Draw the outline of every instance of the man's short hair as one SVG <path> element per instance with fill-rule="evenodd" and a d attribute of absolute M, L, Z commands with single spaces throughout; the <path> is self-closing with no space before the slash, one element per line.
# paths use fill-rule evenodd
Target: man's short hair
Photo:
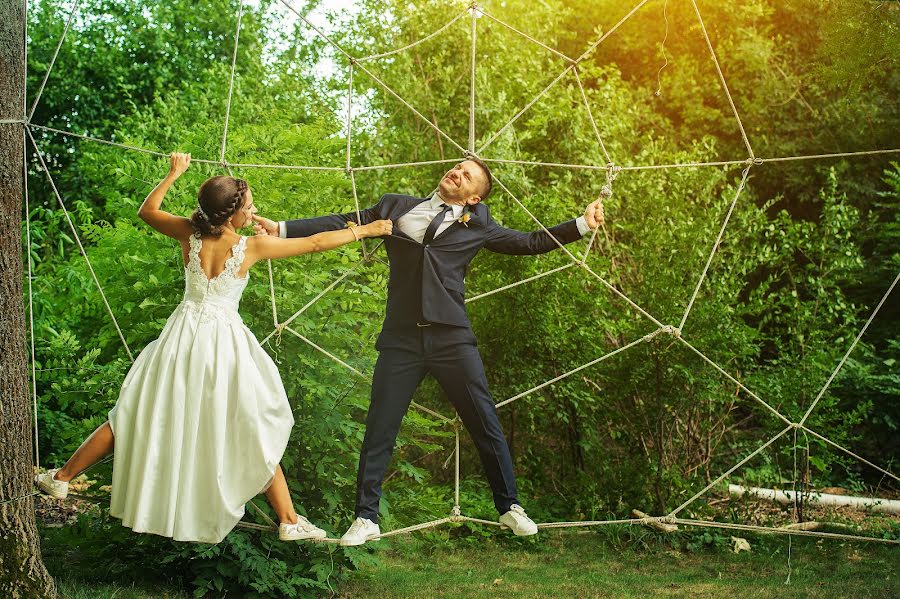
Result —
<path fill-rule="evenodd" d="M 492 190 L 492 174 L 490 169 L 486 163 L 479 158 L 470 156 L 463 161 L 471 161 L 477 164 L 482 169 L 486 176 L 486 186 L 484 192 L 481 196 L 482 201 L 486 200 Z"/>

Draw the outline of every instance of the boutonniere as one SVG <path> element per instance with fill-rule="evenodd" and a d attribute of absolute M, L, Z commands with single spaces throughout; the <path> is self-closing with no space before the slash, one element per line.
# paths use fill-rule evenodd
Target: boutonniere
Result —
<path fill-rule="evenodd" d="M 472 214 L 467 207 L 465 207 L 463 213 L 457 220 L 460 223 L 468 227 L 468 223 L 472 218 Z"/>

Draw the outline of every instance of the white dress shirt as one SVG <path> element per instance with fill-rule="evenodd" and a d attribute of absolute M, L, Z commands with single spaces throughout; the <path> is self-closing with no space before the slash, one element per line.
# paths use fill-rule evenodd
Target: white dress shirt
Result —
<path fill-rule="evenodd" d="M 396 224 L 402 232 L 421 244 L 427 229 L 432 220 L 443 210 L 442 205 L 444 201 L 436 191 L 430 199 L 417 205 L 398 219 Z M 456 204 L 447 204 L 452 208 L 445 216 L 443 221 L 439 226 L 435 234 L 435 238 L 445 231 L 455 221 L 462 216 L 464 207 Z M 576 219 L 576 223 L 579 233 L 583 236 L 590 231 L 583 214 Z M 286 237 L 286 228 L 283 221 L 279 221 L 278 225 L 280 238 Z"/>

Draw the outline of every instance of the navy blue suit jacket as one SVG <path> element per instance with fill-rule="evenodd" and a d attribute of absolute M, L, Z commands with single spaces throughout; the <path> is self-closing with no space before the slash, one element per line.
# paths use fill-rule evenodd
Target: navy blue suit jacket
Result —
<path fill-rule="evenodd" d="M 393 234 L 384 239 L 389 259 L 390 272 L 384 330 L 413 326 L 418 322 L 430 322 L 462 327 L 470 326 L 464 307 L 465 277 L 468 265 L 482 247 L 498 253 L 520 255 L 534 255 L 549 252 L 560 246 L 543 230 L 525 233 L 500 226 L 491 217 L 488 207 L 483 202 L 469 207 L 471 215 L 467 224 L 455 222 L 425 246 L 400 231 L 396 221 L 414 207 L 429 199 L 386 193 L 375 206 L 360 211 L 360 225 L 387 218 L 395 223 Z M 348 221 L 357 221 L 356 211 L 352 213 L 286 221 L 286 237 L 304 237 L 326 231 L 344 228 Z M 581 238 L 574 218 L 547 230 L 564 245 Z"/>

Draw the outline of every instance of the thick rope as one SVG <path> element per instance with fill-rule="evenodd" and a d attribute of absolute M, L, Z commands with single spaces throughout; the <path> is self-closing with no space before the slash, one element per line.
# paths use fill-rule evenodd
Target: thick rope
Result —
<path fill-rule="evenodd" d="M 506 28 L 526 39 L 538 45 L 559 57 L 570 63 L 576 63 L 575 59 L 572 58 L 542 42 L 502 20 L 495 17 L 483 9 L 479 7 L 478 12 L 489 19 Z"/>
<path fill-rule="evenodd" d="M 446 133 L 420 112 L 383 81 L 368 69 L 364 65 L 357 63 L 357 67 L 370 77 L 399 102 L 411 111 L 438 134 L 450 143 L 462 153 L 465 154 L 466 150 Z"/>
<path fill-rule="evenodd" d="M 900 278 L 900 272 L 898 272 L 890 286 L 881 299 L 864 325 L 859 333 L 849 347 L 839 363 L 830 376 L 798 424 L 804 425 L 809 416 L 823 396 L 838 373 L 844 365 L 847 359 L 854 349 L 893 290 Z"/>
<path fill-rule="evenodd" d="M 586 93 L 577 68 L 573 69 L 575 76 L 585 108 L 587 112 L 593 130 L 607 163 L 612 163 L 612 160 L 606 148 L 598 128 L 594 117 L 587 98 Z"/>
<path fill-rule="evenodd" d="M 653 335 L 652 334 L 637 339 L 628 344 L 614 350 L 580 366 L 542 383 L 496 404 L 497 409 L 533 393 L 585 369 L 590 367 L 645 341 Z"/>
<path fill-rule="evenodd" d="M 126 341 L 124 335 L 110 306 L 98 278 L 88 257 L 79 235 L 69 213 L 52 177 L 45 161 L 42 153 L 31 134 L 30 130 L 26 129 L 29 138 L 34 148 L 53 191 L 63 211 L 71 231 L 93 279 L 108 313 L 112 320 L 121 341 L 132 363 L 134 358 Z"/>
<path fill-rule="evenodd" d="M 709 37 L 695 0 L 691 0 L 694 9 L 704 37 L 713 60 L 721 83 L 726 95 L 740 130 L 743 141 L 751 158 L 755 156 L 742 122 L 723 74 L 717 57 Z"/>
<path fill-rule="evenodd" d="M 682 337 L 678 338 L 690 349 L 710 365 L 731 381 L 737 385 L 752 398 L 778 418 L 787 424 L 793 424 L 788 418 L 762 399 L 748 388 L 740 381 L 723 369 L 716 363 Z"/>
<path fill-rule="evenodd" d="M 772 534 L 781 534 L 795 536 L 803 536 L 852 541 L 880 543 L 898 545 L 900 540 L 872 537 L 815 531 L 757 526 L 685 519 L 673 518 L 672 523 L 690 526 L 715 528 Z"/>
<path fill-rule="evenodd" d="M 476 125 L 475 121 L 476 99 L 476 25 L 479 12 L 477 2 L 473 1 L 470 9 L 471 13 L 471 44 L 470 55 L 471 59 L 470 64 L 470 95 L 469 118 L 468 143 L 468 152 L 475 152 L 475 129 Z"/>
<path fill-rule="evenodd" d="M 875 469 L 898 482 L 900 482 L 900 477 L 880 467 L 850 450 L 831 440 L 819 434 L 805 426 L 803 426 L 804 430 L 821 440 L 830 445 L 865 464 Z"/>
<path fill-rule="evenodd" d="M 444 25 L 427 36 L 407 45 L 390 51 L 358 58 L 356 62 L 368 61 L 392 56 L 415 47 L 436 37 L 448 29 L 458 21 L 465 16 L 469 9 L 465 9 Z"/>
<path fill-rule="evenodd" d="M 65 25 L 64 30 L 60 38 L 38 91 L 27 117 L 28 122 L 32 119 L 55 63 L 61 48 L 65 40 L 75 15 L 80 5 L 81 0 L 75 0 Z M 27 23 L 27 12 L 25 18 Z M 26 46 L 27 44 L 27 36 L 26 38 Z"/>
<path fill-rule="evenodd" d="M 229 120 L 232 101 L 237 56 L 239 45 L 239 36 L 243 11 L 243 0 L 239 0 L 236 28 L 234 38 L 234 46 L 230 70 L 230 76 L 227 96 L 225 117 L 219 157 L 219 161 L 224 164 Z"/>
<path fill-rule="evenodd" d="M 465 303 L 469 303 L 521 285 L 576 266 L 575 262 L 570 262 L 561 266 L 515 282 L 465 299 Z"/>
<path fill-rule="evenodd" d="M 667 518 L 673 518 L 680 512 L 740 467 L 764 450 L 794 427 L 790 424 L 764 444 L 748 455 L 698 492 L 689 499 L 673 510 L 668 514 Z"/>
<path fill-rule="evenodd" d="M 743 171 L 741 180 L 721 226 L 719 233 L 711 250 L 704 268 L 679 324 L 677 329 L 682 330 L 688 317 L 715 255 L 720 246 L 723 236 L 739 197 L 745 186 L 750 170 L 751 166 L 747 166 Z"/>

